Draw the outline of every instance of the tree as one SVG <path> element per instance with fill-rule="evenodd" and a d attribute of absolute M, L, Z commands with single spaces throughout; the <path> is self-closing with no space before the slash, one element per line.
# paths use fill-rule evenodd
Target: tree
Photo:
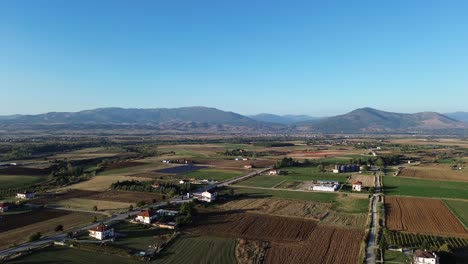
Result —
<path fill-rule="evenodd" d="M 131 203 L 129 206 L 129 211 L 133 211 L 134 207 Z"/>
<path fill-rule="evenodd" d="M 447 244 L 449 243 L 445 243 L 441 246 L 440 247 L 438 251 L 442 252 L 451 253 L 452 253 L 452 249 L 451 245 Z"/>
<path fill-rule="evenodd" d="M 97 205 L 94 205 L 93 208 L 94 211 L 98 211 L 98 209 Z"/>
<path fill-rule="evenodd" d="M 136 205 L 137 207 L 141 207 L 147 204 L 146 203 L 146 202 L 142 200 L 140 201 L 138 201 Z"/>
<path fill-rule="evenodd" d="M 317 166 L 318 171 L 321 172 L 325 172 L 324 166 L 320 164 L 320 165 Z"/>
<path fill-rule="evenodd" d="M 388 246 L 385 240 L 385 237 L 382 236 L 380 239 L 379 244 L 379 248 L 382 250 L 386 249 Z"/>
<path fill-rule="evenodd" d="M 97 216 L 94 216 L 93 221 L 93 222 L 97 222 L 98 220 Z"/>
<path fill-rule="evenodd" d="M 363 165 L 362 167 L 361 165 L 361 171 L 366 172 L 368 171 L 368 166 L 367 165 Z"/>
<path fill-rule="evenodd" d="M 39 232 L 35 232 L 37 233 L 33 233 L 29 238 L 29 240 L 30 242 L 39 240 L 42 236 L 43 235 Z"/>
<path fill-rule="evenodd" d="M 63 225 L 57 225 L 54 230 L 57 232 L 61 231 L 65 230 L 64 229 Z"/>
<path fill-rule="evenodd" d="M 383 159 L 380 157 L 376 160 L 376 163 L 375 161 L 376 166 L 380 167 L 384 167 L 385 164 Z"/>

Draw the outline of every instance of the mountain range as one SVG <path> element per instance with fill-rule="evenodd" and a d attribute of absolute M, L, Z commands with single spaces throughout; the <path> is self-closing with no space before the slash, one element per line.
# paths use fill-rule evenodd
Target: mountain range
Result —
<path fill-rule="evenodd" d="M 252 116 L 246 116 L 231 112 L 222 111 L 215 108 L 203 107 L 184 107 L 180 108 L 158 108 L 148 109 L 102 108 L 77 112 L 53 112 L 35 115 L 22 115 L 0 116 L 0 130 L 7 131 L 19 131 L 27 129 L 56 130 L 70 129 L 75 130 L 98 129 L 102 130 L 111 129 L 127 129 L 153 131 L 161 133 L 165 132 L 210 133 L 368 133 L 404 133 L 461 134 L 466 135 L 468 130 L 468 123 L 456 119 L 467 115 L 456 113 L 449 116 L 433 112 L 424 112 L 411 114 L 387 112 L 371 108 L 360 108 L 345 114 L 331 117 L 318 118 L 302 115 L 291 115 L 281 116 L 269 114 L 263 114 Z"/>

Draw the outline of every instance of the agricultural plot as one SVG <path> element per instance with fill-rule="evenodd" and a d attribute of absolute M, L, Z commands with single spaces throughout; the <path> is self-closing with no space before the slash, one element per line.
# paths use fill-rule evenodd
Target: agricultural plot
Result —
<path fill-rule="evenodd" d="M 219 212 L 211 212 L 202 215 L 203 220 L 195 225 L 195 227 L 189 229 L 189 231 L 198 234 L 249 239 L 268 240 L 291 241 L 300 241 L 308 239 L 311 232 L 315 229 L 318 222 L 311 220 L 264 215 L 263 214 L 241 213 Z"/>
<path fill-rule="evenodd" d="M 447 237 L 442 237 L 423 234 L 414 234 L 405 232 L 389 231 L 385 236 L 387 243 L 392 246 L 404 247 L 421 248 L 425 244 L 432 248 L 440 248 L 442 245 L 447 244 L 451 247 L 454 253 L 459 254 L 468 254 L 468 239 L 461 238 Z"/>
<path fill-rule="evenodd" d="M 128 210 L 129 206 L 134 203 L 130 203 L 102 200 L 85 199 L 79 198 L 71 198 L 73 199 L 62 200 L 57 202 L 53 204 L 53 206 L 78 209 L 82 210 L 93 211 L 95 206 L 97 207 L 99 211 L 110 211 L 108 212 L 124 211 Z"/>
<path fill-rule="evenodd" d="M 233 211 L 237 210 L 255 213 L 307 219 L 319 221 L 319 224 L 331 225 L 344 227 L 363 228 L 365 227 L 367 220 L 367 214 L 363 213 L 351 213 L 337 212 L 333 209 L 333 204 L 329 203 L 322 203 L 306 201 L 297 201 L 274 199 L 251 199 L 247 198 L 230 201 L 219 206 L 219 208 L 225 211 Z"/>
<path fill-rule="evenodd" d="M 232 159 L 215 159 L 211 160 L 207 159 L 196 159 L 193 161 L 197 164 L 201 164 L 201 165 L 213 167 L 225 169 L 238 169 L 242 168 L 246 165 L 252 164 L 255 168 L 264 168 L 272 166 L 275 162 L 274 160 L 263 159 L 259 159 L 244 161 L 235 161 L 233 157 Z"/>
<path fill-rule="evenodd" d="M 183 166 L 179 166 L 167 168 L 155 171 L 155 172 L 159 173 L 170 174 L 177 174 L 175 175 L 181 174 L 188 173 L 200 170 L 206 168 L 205 166 L 186 165 L 181 165 Z"/>
<path fill-rule="evenodd" d="M 468 199 L 468 182 L 440 181 L 397 177 L 391 176 L 383 177 L 384 191 L 386 195 L 416 196 L 421 197 L 448 198 Z"/>
<path fill-rule="evenodd" d="M 353 175 L 349 181 L 350 185 L 351 184 L 354 182 L 358 181 L 362 182 L 364 187 L 374 187 L 375 185 L 375 177 L 372 175 L 363 175 L 355 174 L 357 175 Z"/>
<path fill-rule="evenodd" d="M 52 234 L 56 232 L 54 230 L 57 225 L 63 225 L 65 230 L 69 230 L 82 225 L 91 223 L 94 219 L 95 215 L 99 219 L 103 216 L 90 213 L 74 212 L 69 212 L 65 211 L 66 214 L 61 216 L 39 222 L 37 218 L 23 218 L 15 221 L 22 222 L 28 222 L 28 224 L 21 227 L 6 231 L 0 233 L 0 249 L 5 248 L 13 244 L 17 244 L 27 242 L 29 236 L 36 232 L 40 232 L 44 235 Z M 50 213 L 47 213 L 48 216 Z"/>
<path fill-rule="evenodd" d="M 32 254 L 24 256 L 8 262 L 6 263 L 13 264 L 41 264 L 45 263 L 50 264 L 89 264 L 93 263 L 108 264 L 113 264 L 117 263 L 122 264 L 128 264 L 145 263 L 128 258 L 123 258 L 115 255 L 99 254 L 94 253 L 96 252 L 85 251 L 77 249 L 66 247 L 51 247 Z"/>
<path fill-rule="evenodd" d="M 20 175 L 0 175 L 0 190 L 14 189 L 23 188 L 27 186 L 39 183 L 43 181 L 45 181 L 45 177 L 38 176 Z"/>
<path fill-rule="evenodd" d="M 92 191 L 104 191 L 109 189 L 112 183 L 119 181 L 129 181 L 133 180 L 140 181 L 152 181 L 155 179 L 142 177 L 119 176 L 111 176 L 113 177 L 105 176 L 95 176 L 89 180 L 65 187 L 59 190 L 67 190 L 72 189 Z"/>
<path fill-rule="evenodd" d="M 185 263 L 198 263 L 202 264 L 219 263 L 233 264 L 238 263 L 235 255 L 236 239 L 232 238 L 227 238 L 207 236 L 203 236 L 183 235 L 175 240 L 169 247 L 163 250 L 161 257 L 151 262 L 152 263 L 160 264 Z"/>
<path fill-rule="evenodd" d="M 239 171 L 227 170 L 205 169 L 197 171 L 188 173 L 180 175 L 179 176 L 178 178 L 194 179 L 205 180 L 211 180 L 220 182 L 224 181 L 243 175 L 244 173 Z"/>
<path fill-rule="evenodd" d="M 127 222 L 121 222 L 111 226 L 119 233 L 125 235 L 116 240 L 111 246 L 115 246 L 127 249 L 133 250 L 146 251 L 150 245 L 153 245 L 163 243 L 167 241 L 173 231 L 165 229 L 151 228 L 145 225 L 132 224 Z"/>
<path fill-rule="evenodd" d="M 108 201 L 122 203 L 136 203 L 140 201 L 144 201 L 148 204 L 158 202 L 163 200 L 163 195 L 155 193 L 143 192 L 120 191 L 114 190 L 110 190 L 108 191 L 96 193 L 92 195 L 87 197 L 87 199 L 104 201 Z"/>
<path fill-rule="evenodd" d="M 339 212 L 356 213 L 363 213 L 367 214 L 369 209 L 369 199 L 366 197 L 335 193 L 303 192 L 305 191 L 288 191 L 271 189 L 243 188 L 233 187 L 234 192 L 242 197 L 255 198 L 255 199 L 262 198 L 283 199 L 307 201 L 323 203 L 332 203 L 332 209 Z"/>
<path fill-rule="evenodd" d="M 8 231 L 19 228 L 36 223 L 45 221 L 67 215 L 72 212 L 67 211 L 48 209 L 44 209 L 42 210 L 36 210 L 24 213 L 8 215 L 4 215 L 0 223 L 0 233 Z"/>
<path fill-rule="evenodd" d="M 444 202 L 447 206 L 458 218 L 465 226 L 467 229 L 468 227 L 468 201 L 448 200 L 444 200 Z"/>
<path fill-rule="evenodd" d="M 326 227 L 318 227 L 312 231 L 308 240 L 294 243 L 272 242 L 270 247 L 267 252 L 265 263 L 309 263 L 314 260 L 320 260 L 320 263 L 332 264 L 336 264 L 358 263 L 360 248 L 364 238 L 364 231 L 337 229 Z"/>
<path fill-rule="evenodd" d="M 409 167 L 404 168 L 400 171 L 399 176 L 404 177 L 408 177 L 426 179 L 443 180 L 464 181 L 468 181 L 468 173 L 464 170 L 456 170 L 452 169 L 449 165 L 443 164 L 434 164 L 430 165 L 424 165 Z"/>
<path fill-rule="evenodd" d="M 440 200 L 419 198 L 399 197 L 385 197 L 385 206 L 387 214 L 386 222 L 389 229 L 396 231 L 404 231 L 418 233 L 459 237 L 463 237 L 468 238 L 468 233 L 460 222 L 448 209 Z"/>

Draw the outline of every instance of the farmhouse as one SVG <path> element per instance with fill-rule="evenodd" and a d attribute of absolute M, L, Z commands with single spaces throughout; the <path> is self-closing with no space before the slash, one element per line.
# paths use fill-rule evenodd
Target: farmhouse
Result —
<path fill-rule="evenodd" d="M 20 199 L 31 199 L 35 197 L 35 194 L 36 193 L 27 191 L 22 193 L 17 193 L 16 197 Z"/>
<path fill-rule="evenodd" d="M 184 179 L 182 180 L 180 180 L 179 183 L 182 184 L 186 184 L 190 183 L 190 180 Z"/>
<path fill-rule="evenodd" d="M 2 213 L 7 211 L 11 209 L 12 207 L 13 209 L 13 204 L 7 203 L 0 203 L 0 212 Z"/>
<path fill-rule="evenodd" d="M 197 199 L 201 201 L 207 202 L 210 203 L 216 200 L 217 194 L 218 193 L 210 191 L 206 191 L 202 193 L 194 193 L 193 196 Z"/>
<path fill-rule="evenodd" d="M 280 170 L 270 170 L 268 173 L 268 175 L 280 175 Z"/>
<path fill-rule="evenodd" d="M 160 184 L 158 183 L 153 183 L 152 186 L 152 188 L 159 188 L 160 186 Z"/>
<path fill-rule="evenodd" d="M 147 211 L 140 212 L 135 219 L 136 223 L 137 222 L 148 224 L 151 224 L 157 217 L 158 216 L 157 213 L 154 212 L 149 210 L 145 210 Z"/>
<path fill-rule="evenodd" d="M 352 186 L 352 190 L 354 191 L 361 192 L 363 183 L 360 181 L 357 181 L 353 182 Z"/>
<path fill-rule="evenodd" d="M 417 264 L 439 264 L 439 258 L 435 253 L 428 251 L 416 250 L 414 254 L 414 263 Z"/>
<path fill-rule="evenodd" d="M 114 237 L 114 229 L 112 228 L 107 228 L 109 227 L 102 223 L 97 226 L 88 230 L 89 234 L 89 236 L 95 238 L 99 240 L 103 240 Z"/>
<path fill-rule="evenodd" d="M 316 184 L 309 188 L 309 190 L 318 191 L 330 192 L 334 192 L 338 190 L 340 185 L 339 182 L 327 181 L 319 181 L 318 184 Z"/>

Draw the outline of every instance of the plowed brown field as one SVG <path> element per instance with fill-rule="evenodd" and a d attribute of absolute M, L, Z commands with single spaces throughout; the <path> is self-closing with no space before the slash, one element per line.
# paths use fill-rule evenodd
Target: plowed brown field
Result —
<path fill-rule="evenodd" d="M 389 229 L 397 231 L 404 231 L 437 235 L 442 235 L 458 237 L 468 237 L 468 233 L 460 222 L 440 200 L 423 198 L 395 197 L 385 197 L 385 204 L 387 215 L 386 223 Z"/>
<path fill-rule="evenodd" d="M 317 221 L 282 217 L 248 213 L 226 213 L 214 212 L 204 214 L 204 220 L 194 227 L 191 231 L 204 234 L 219 236 L 224 236 L 249 239 L 284 241 L 299 241 L 306 240 L 315 228 L 317 224 Z"/>
<path fill-rule="evenodd" d="M 357 263 L 358 261 L 361 242 L 364 237 L 364 232 L 356 230 L 337 229 L 321 226 L 315 229 L 310 235 L 310 239 L 307 241 L 292 243 L 273 242 L 267 252 L 265 263 L 323 263 L 338 264 Z"/>

